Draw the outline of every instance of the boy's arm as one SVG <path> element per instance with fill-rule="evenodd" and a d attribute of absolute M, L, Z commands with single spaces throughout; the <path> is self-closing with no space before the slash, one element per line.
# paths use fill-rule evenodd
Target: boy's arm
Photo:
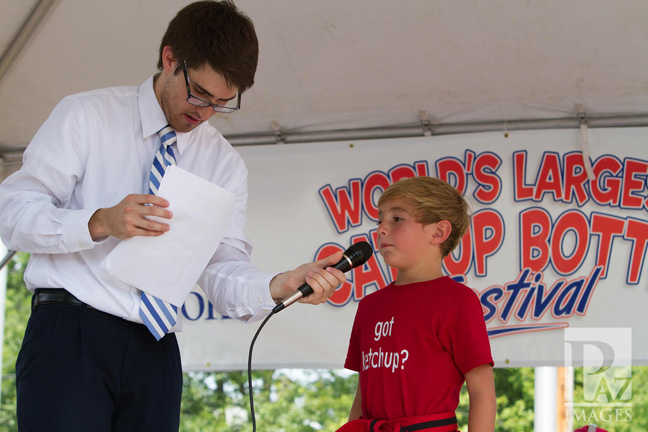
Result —
<path fill-rule="evenodd" d="M 493 374 L 492 366 L 489 364 L 484 364 L 471 370 L 465 375 L 467 387 L 469 395 L 469 409 L 468 432 L 494 432 L 496 413 L 496 399 Z"/>
<path fill-rule="evenodd" d="M 358 377 L 358 382 L 355 397 L 350 410 L 349 421 L 356 420 L 362 416 L 362 397 L 360 387 L 360 377 Z"/>

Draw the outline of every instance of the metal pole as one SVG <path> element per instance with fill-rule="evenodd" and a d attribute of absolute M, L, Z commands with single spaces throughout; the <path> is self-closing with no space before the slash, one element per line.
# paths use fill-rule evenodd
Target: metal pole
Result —
<path fill-rule="evenodd" d="M 50 8 L 57 0 L 40 0 L 35 6 L 10 43 L 0 59 L 0 82 L 4 76 L 20 53 Z"/>
<path fill-rule="evenodd" d="M 557 423 L 556 407 L 557 407 L 557 367 L 535 367 L 535 381 L 534 416 L 534 432 L 555 432 Z"/>
<path fill-rule="evenodd" d="M 289 144 L 297 144 L 314 142 L 345 141 L 376 139 L 419 137 L 425 136 L 426 132 L 425 128 L 418 124 L 387 127 L 377 127 L 357 129 L 309 131 L 305 132 L 286 130 L 281 130 L 282 143 Z M 457 134 L 505 131 L 509 133 L 515 131 L 529 130 L 564 129 L 580 129 L 580 119 L 576 115 L 571 118 L 565 118 L 499 121 L 470 123 L 448 123 L 430 124 L 428 133 L 433 136 Z M 648 127 L 648 113 L 635 115 L 599 117 L 588 115 L 588 125 L 589 129 L 598 128 L 627 127 Z M 271 131 L 242 134 L 228 134 L 224 137 L 234 146 L 259 145 L 277 145 L 277 135 Z"/>
<path fill-rule="evenodd" d="M 0 262 L 0 270 L 2 270 L 5 266 L 13 257 L 16 253 L 16 251 L 12 250 L 8 250 L 2 244 L 2 249 L 1 247 L 0 251 L 5 251 L 6 253 L 5 257 Z"/>

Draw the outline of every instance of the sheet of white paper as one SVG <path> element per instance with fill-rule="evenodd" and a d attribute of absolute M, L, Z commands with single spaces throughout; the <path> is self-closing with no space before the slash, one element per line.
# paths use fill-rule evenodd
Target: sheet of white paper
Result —
<path fill-rule="evenodd" d="M 176 166 L 170 166 L 166 171 L 157 194 L 170 202 L 168 209 L 174 214 L 171 220 L 158 219 L 170 225 L 170 230 L 160 237 L 149 237 L 137 236 L 123 241 L 102 261 L 102 268 L 119 279 L 146 292 L 177 306 L 182 305 L 218 246 L 230 222 L 235 196 L 234 194 Z"/>

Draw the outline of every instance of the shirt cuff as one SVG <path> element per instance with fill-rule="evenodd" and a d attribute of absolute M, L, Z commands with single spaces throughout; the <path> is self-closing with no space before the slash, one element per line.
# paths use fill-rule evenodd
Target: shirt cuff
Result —
<path fill-rule="evenodd" d="M 71 211 L 66 217 L 63 223 L 62 240 L 68 250 L 75 251 L 90 249 L 94 247 L 97 243 L 93 241 L 88 228 L 88 223 L 93 214 L 95 213 L 96 209 L 83 209 Z"/>
<path fill-rule="evenodd" d="M 267 316 L 276 305 L 276 303 L 271 297 L 269 288 L 270 282 L 278 273 L 272 274 L 262 274 L 253 278 L 249 282 L 249 305 L 253 304 L 257 306 L 257 312 L 253 315 L 248 316 L 244 321 L 248 323 L 259 321 Z"/>

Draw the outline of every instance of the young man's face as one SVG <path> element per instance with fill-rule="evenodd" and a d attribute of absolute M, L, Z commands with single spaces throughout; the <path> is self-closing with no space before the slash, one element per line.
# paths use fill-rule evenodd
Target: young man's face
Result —
<path fill-rule="evenodd" d="M 425 226 L 421 223 L 416 221 L 414 214 L 414 207 L 407 199 L 397 198 L 382 203 L 379 207 L 379 221 L 377 242 L 379 251 L 388 265 L 401 271 L 407 271 L 429 265 L 428 258 L 433 249 L 430 243 L 431 237 L 431 228 L 434 224 Z"/>
<path fill-rule="evenodd" d="M 162 84 L 158 98 L 162 109 L 171 127 L 180 132 L 189 132 L 211 117 L 215 112 L 211 106 L 201 107 L 190 104 L 187 100 L 187 92 L 185 76 L 182 70 L 182 65 L 173 64 L 173 70 L 177 70 L 177 73 L 166 74 L 166 79 Z M 237 96 L 237 88 L 228 85 L 222 75 L 214 71 L 206 62 L 202 67 L 194 69 L 187 69 L 187 75 L 189 82 L 191 94 L 209 102 L 220 105 L 224 105 Z M 176 65 L 180 67 L 175 69 Z"/>

